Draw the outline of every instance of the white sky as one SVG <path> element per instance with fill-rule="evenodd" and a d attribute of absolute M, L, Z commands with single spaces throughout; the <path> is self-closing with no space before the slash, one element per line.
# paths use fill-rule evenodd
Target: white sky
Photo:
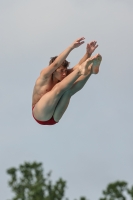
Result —
<path fill-rule="evenodd" d="M 65 195 L 72 200 L 81 196 L 85 196 L 91 200 L 95 200 L 102 196 L 101 193 L 108 183 L 118 180 L 124 180 L 133 186 L 133 105 L 133 94 L 132 90 L 133 82 L 133 63 L 132 59 L 133 47 L 133 0 L 127 0 L 118 1 L 112 0 L 95 0 L 91 1 L 87 0 L 51 0 L 47 1 L 41 0 L 25 0 L 21 1 L 13 0 L 0 0 L 0 24 L 1 28 L 0 35 L 0 90 L 1 94 L 0 103 L 0 125 L 1 129 L 0 140 L 0 157 L 1 161 L 0 168 L 0 186 L 1 190 L 0 195 L 0 199 L 9 199 L 13 196 L 7 184 L 8 178 L 6 174 L 6 169 L 13 167 L 17 167 L 25 161 L 35 161 L 42 162 L 46 172 L 53 170 L 52 179 L 56 180 L 60 177 L 67 181 L 68 188 Z M 57 125 L 53 126 L 41 126 L 34 121 L 31 114 L 31 97 L 35 81 L 43 67 L 47 66 L 51 56 L 57 55 L 61 52 L 76 39 L 83 36 L 86 38 L 86 43 L 71 53 L 68 58 L 71 63 L 71 67 L 77 63 L 84 54 L 87 42 L 94 40 L 98 40 L 99 48 L 94 52 L 102 54 L 103 58 L 99 74 L 92 76 L 83 89 L 72 98 L 68 109 L 63 117 Z"/>

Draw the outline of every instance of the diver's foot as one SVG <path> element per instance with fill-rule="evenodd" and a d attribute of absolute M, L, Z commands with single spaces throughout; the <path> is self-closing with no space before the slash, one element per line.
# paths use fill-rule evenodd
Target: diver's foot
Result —
<path fill-rule="evenodd" d="M 100 64 L 102 60 L 102 56 L 99 54 L 98 54 L 94 56 L 89 58 L 83 63 L 79 66 L 79 68 L 81 75 L 85 75 L 83 76 L 87 75 L 92 74 L 97 74 L 99 71 Z"/>
<path fill-rule="evenodd" d="M 97 74 L 99 71 L 100 64 L 102 60 L 102 56 L 99 54 L 97 54 L 97 55 L 93 57 L 93 61 L 92 70 L 92 74 Z"/>
<path fill-rule="evenodd" d="M 94 58 L 92 57 L 90 58 L 89 58 L 79 66 L 79 70 L 82 76 L 83 75 L 85 76 L 91 74 L 92 73 L 92 69 Z"/>

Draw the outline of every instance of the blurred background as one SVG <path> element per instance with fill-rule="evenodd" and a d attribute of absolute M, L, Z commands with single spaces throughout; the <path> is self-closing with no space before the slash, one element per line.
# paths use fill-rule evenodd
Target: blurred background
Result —
<path fill-rule="evenodd" d="M 8 199 L 13 196 L 7 184 L 8 178 L 6 170 L 12 166 L 17 167 L 20 163 L 33 161 L 42 162 L 46 171 L 53 170 L 52 177 L 54 181 L 60 177 L 66 180 L 68 185 L 66 194 L 70 199 L 77 198 L 82 195 L 87 196 L 90 200 L 98 199 L 102 191 L 108 183 L 118 180 L 126 180 L 130 186 L 133 182 L 133 119 L 133 94 L 132 90 L 133 80 L 133 63 L 132 59 L 133 45 L 133 0 L 92 0 L 51 0 L 47 1 L 43 0 L 25 0 L 21 1 L 13 0 L 0 0 L 0 76 L 0 90 L 1 94 L 0 101 L 0 125 L 1 129 L 0 134 L 0 186 L 1 190 L 0 195 L 0 199 Z M 39 75 L 41 70 L 48 65 L 50 57 L 59 54 L 76 39 L 83 36 L 85 39 L 85 44 L 71 52 L 67 60 L 71 62 L 70 67 L 74 67 L 85 53 L 87 43 L 96 40 L 99 46 L 93 54 L 100 53 L 103 58 L 100 68 L 100 74 L 92 76 L 82 90 L 73 96 L 66 112 L 58 124 L 54 126 L 42 126 L 36 123 L 32 117 L 31 108 L 32 93 L 35 82 Z"/>

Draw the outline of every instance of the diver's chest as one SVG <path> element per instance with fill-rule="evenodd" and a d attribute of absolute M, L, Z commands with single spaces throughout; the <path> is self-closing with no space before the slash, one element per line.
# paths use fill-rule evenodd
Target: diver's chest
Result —
<path fill-rule="evenodd" d="M 44 94 L 52 90 L 52 88 L 57 84 L 53 84 L 52 81 L 49 81 L 48 83 L 41 87 L 41 88 L 40 92 Z"/>

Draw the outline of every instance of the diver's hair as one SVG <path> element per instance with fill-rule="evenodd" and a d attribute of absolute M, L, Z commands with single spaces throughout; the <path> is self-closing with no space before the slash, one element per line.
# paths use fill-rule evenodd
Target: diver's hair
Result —
<path fill-rule="evenodd" d="M 66 69 L 69 65 L 71 63 L 66 60 L 64 60 L 64 63 L 63 61 L 62 66 L 66 67 Z M 53 56 L 55 57 L 51 57 L 49 63 L 49 65 L 55 61 L 55 59 L 59 56 Z"/>

